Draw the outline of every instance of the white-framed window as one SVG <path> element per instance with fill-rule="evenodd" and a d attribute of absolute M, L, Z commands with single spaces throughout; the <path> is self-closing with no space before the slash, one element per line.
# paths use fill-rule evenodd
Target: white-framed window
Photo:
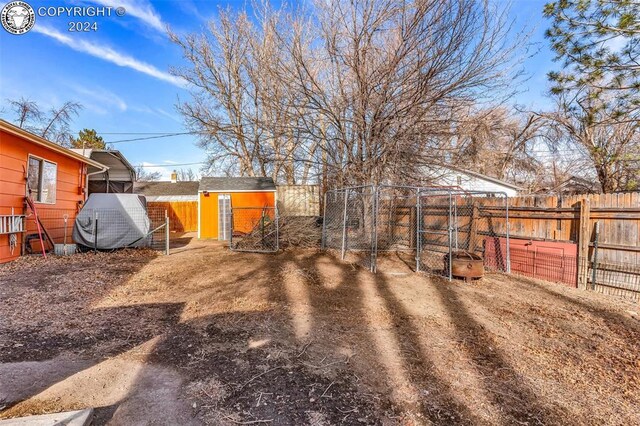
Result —
<path fill-rule="evenodd" d="M 31 197 L 36 203 L 55 204 L 56 200 L 57 172 L 57 164 L 29 154 L 28 161 L 28 170 L 27 175 L 28 189 L 30 190 Z"/>

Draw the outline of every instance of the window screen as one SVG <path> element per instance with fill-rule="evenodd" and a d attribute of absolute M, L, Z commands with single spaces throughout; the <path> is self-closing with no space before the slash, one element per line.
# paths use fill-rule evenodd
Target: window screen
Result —
<path fill-rule="evenodd" d="M 31 197 L 34 201 L 42 203 L 54 204 L 56 200 L 57 165 L 51 162 L 33 157 L 29 157 L 28 174 L 27 178 L 30 191 L 31 191 Z"/>
<path fill-rule="evenodd" d="M 35 159 L 37 158 L 29 157 L 28 178 L 28 185 L 30 192 L 31 197 L 35 202 L 40 200 L 39 196 L 40 192 L 39 190 L 40 176 L 40 172 L 41 160 Z"/>

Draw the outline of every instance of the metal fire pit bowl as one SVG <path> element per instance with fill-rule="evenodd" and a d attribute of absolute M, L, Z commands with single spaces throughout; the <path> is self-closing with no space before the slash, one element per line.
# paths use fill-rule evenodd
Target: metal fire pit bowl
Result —
<path fill-rule="evenodd" d="M 484 265 L 483 258 L 476 254 L 463 251 L 452 252 L 451 272 L 453 277 L 467 280 L 483 278 L 484 273 Z M 444 259 L 445 265 L 445 271 L 448 271 L 449 265 L 449 254 L 446 254 Z"/>

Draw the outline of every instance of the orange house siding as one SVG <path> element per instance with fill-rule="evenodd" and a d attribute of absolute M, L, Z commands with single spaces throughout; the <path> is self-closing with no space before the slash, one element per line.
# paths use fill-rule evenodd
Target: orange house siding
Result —
<path fill-rule="evenodd" d="M 199 193 L 200 211 L 200 218 L 199 223 L 200 229 L 199 238 L 218 238 L 218 194 L 230 194 L 231 198 L 231 207 L 262 207 L 266 206 L 271 207 L 275 207 L 275 191 L 273 192 L 208 192 L 208 196 L 201 192 Z"/>
<path fill-rule="evenodd" d="M 9 215 L 14 208 L 15 214 L 24 214 L 24 200 L 26 192 L 26 173 L 29 154 L 57 164 L 56 191 L 56 200 L 55 204 L 36 203 L 36 209 L 55 242 L 62 242 L 64 230 L 62 215 L 66 213 L 69 217 L 69 242 L 71 242 L 70 234 L 80 202 L 86 200 L 83 190 L 85 182 L 86 166 L 83 162 L 46 148 L 0 129 L 0 215 Z M 9 235 L 0 235 L 0 264 L 17 258 L 20 254 L 20 247 L 22 243 L 23 234 L 18 234 L 18 245 L 13 254 L 9 253 Z M 35 222 L 31 219 L 26 221 L 28 233 L 35 233 Z"/>

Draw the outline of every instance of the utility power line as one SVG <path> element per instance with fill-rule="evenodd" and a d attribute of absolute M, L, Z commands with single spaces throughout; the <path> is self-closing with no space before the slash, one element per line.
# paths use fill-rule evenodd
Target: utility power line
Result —
<path fill-rule="evenodd" d="M 177 131 L 155 132 L 97 132 L 98 135 L 163 135 L 170 134 L 179 133 L 182 131 L 175 130 Z"/>
<path fill-rule="evenodd" d="M 196 134 L 195 132 L 178 132 L 180 133 L 160 134 L 162 135 L 151 136 L 136 138 L 127 139 L 112 141 L 106 141 L 105 144 L 115 144 L 132 142 L 148 140 L 155 139 L 170 137 L 179 136 L 183 135 Z"/>
<path fill-rule="evenodd" d="M 136 165 L 133 167 L 140 168 L 162 168 L 166 167 L 169 168 L 177 166 L 184 166 L 195 165 L 204 164 L 207 162 L 194 162 L 190 163 L 175 163 L 160 165 Z"/>

